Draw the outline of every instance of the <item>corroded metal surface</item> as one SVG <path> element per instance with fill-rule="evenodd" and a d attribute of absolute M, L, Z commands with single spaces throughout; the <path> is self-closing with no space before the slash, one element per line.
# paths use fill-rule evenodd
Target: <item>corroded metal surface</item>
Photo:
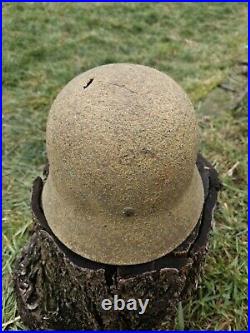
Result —
<path fill-rule="evenodd" d="M 195 165 L 198 145 L 198 130 L 195 116 L 191 102 L 183 90 L 169 76 L 149 67 L 129 64 L 112 64 L 95 68 L 76 77 L 64 87 L 55 100 L 50 111 L 47 127 L 47 148 L 50 170 L 44 189 L 42 199 L 45 216 L 55 235 L 71 250 L 89 259 L 103 263 L 125 265 L 143 263 L 160 257 L 170 252 L 183 242 L 192 231 L 200 216 L 204 200 L 202 181 Z"/>

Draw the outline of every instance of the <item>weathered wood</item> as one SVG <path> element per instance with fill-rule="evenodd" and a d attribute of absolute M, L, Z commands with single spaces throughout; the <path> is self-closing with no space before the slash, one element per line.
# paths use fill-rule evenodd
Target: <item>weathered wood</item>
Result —
<path fill-rule="evenodd" d="M 190 296 L 197 287 L 207 250 L 209 233 L 211 229 L 213 210 L 215 206 L 220 185 L 216 172 L 213 167 L 199 154 L 197 164 L 203 181 L 206 199 L 201 217 L 191 235 L 176 249 L 171 253 L 157 260 L 145 264 L 129 266 L 113 266 L 93 262 L 74 253 L 63 245 L 53 234 L 48 225 L 41 206 L 41 193 L 44 181 L 39 177 L 34 181 L 32 199 L 32 208 L 34 216 L 34 227 L 32 235 L 16 262 L 14 270 L 14 284 L 19 313 L 25 325 L 31 329 L 61 329 L 65 330 L 86 329 L 94 330 L 99 329 L 159 329 L 164 321 L 164 328 L 173 329 L 177 303 Z M 102 299 L 111 298 L 116 294 L 125 300 L 132 298 L 150 299 L 146 312 L 140 316 L 138 312 L 125 310 L 121 311 L 104 311 L 101 307 Z M 48 172 L 48 167 L 45 171 L 45 179 Z"/>

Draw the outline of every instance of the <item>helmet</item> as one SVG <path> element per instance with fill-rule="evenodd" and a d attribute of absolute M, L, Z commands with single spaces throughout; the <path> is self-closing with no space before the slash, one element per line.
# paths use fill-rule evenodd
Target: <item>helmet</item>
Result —
<path fill-rule="evenodd" d="M 50 227 L 56 236 L 71 250 L 84 257 L 97 262 L 118 265 L 129 265 L 143 263 L 156 259 L 169 253 L 186 239 L 198 221 L 203 207 L 204 195 L 202 181 L 196 166 L 198 143 L 198 130 L 197 123 L 191 102 L 180 86 L 167 75 L 149 67 L 132 64 L 110 64 L 97 67 L 81 74 L 68 83 L 57 96 L 51 108 L 47 123 L 46 146 L 49 163 L 49 174 L 43 189 L 42 202 L 44 213 Z"/>

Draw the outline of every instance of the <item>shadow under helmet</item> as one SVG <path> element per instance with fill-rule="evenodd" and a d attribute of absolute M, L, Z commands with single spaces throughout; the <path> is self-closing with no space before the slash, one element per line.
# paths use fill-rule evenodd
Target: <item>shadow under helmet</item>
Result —
<path fill-rule="evenodd" d="M 182 243 L 192 231 L 199 219 L 202 210 L 204 198 L 202 181 L 196 166 L 198 143 L 198 130 L 197 123 L 191 102 L 180 86 L 167 75 L 146 66 L 131 64 L 109 64 L 92 69 L 76 77 L 65 86 L 55 99 L 50 111 L 47 124 L 46 145 L 49 164 L 49 175 L 42 192 L 42 203 L 45 216 L 52 231 L 69 249 L 84 257 L 97 262 L 119 265 L 128 265 L 148 262 L 165 255 Z"/>

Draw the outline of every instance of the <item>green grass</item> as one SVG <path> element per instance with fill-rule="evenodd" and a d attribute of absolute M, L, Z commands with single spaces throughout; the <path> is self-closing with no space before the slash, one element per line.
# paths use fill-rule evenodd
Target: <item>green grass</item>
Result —
<path fill-rule="evenodd" d="M 111 62 L 130 62 L 148 65 L 168 73 L 184 87 L 196 105 L 205 98 L 212 89 L 225 78 L 233 64 L 246 53 L 247 35 L 247 5 L 239 3 L 227 3 L 134 4 L 3 4 L 3 102 L 4 106 L 3 123 L 3 284 L 3 319 L 5 323 L 17 317 L 16 306 L 12 292 L 11 273 L 13 261 L 27 238 L 27 228 L 31 224 L 30 199 L 30 190 L 33 179 L 40 174 L 45 160 L 45 129 L 47 115 L 51 104 L 60 89 L 74 76 L 92 67 Z M 199 299 L 179 308 L 177 328 L 202 329 L 247 330 L 247 187 L 246 183 L 247 171 L 247 106 L 245 101 L 234 113 L 224 109 L 208 117 L 198 113 L 202 130 L 202 152 L 216 167 L 225 185 L 225 189 L 220 195 L 220 204 L 215 217 L 217 221 L 211 244 L 203 281 L 199 290 Z M 12 329 L 23 329 L 22 323 L 18 319 L 7 328 Z M 238 162 L 232 176 L 228 171 Z"/>
<path fill-rule="evenodd" d="M 247 330 L 247 232 L 247 187 L 246 183 L 247 175 L 247 101 L 245 100 L 236 112 L 224 112 L 216 117 L 201 117 L 202 137 L 202 152 L 215 166 L 219 173 L 224 185 L 224 190 L 220 195 L 219 206 L 215 216 L 215 226 L 210 247 L 210 252 L 205 269 L 205 277 L 200 288 L 198 300 L 188 304 L 184 310 L 186 328 L 222 330 Z M 229 172 L 234 169 L 233 174 Z"/>

